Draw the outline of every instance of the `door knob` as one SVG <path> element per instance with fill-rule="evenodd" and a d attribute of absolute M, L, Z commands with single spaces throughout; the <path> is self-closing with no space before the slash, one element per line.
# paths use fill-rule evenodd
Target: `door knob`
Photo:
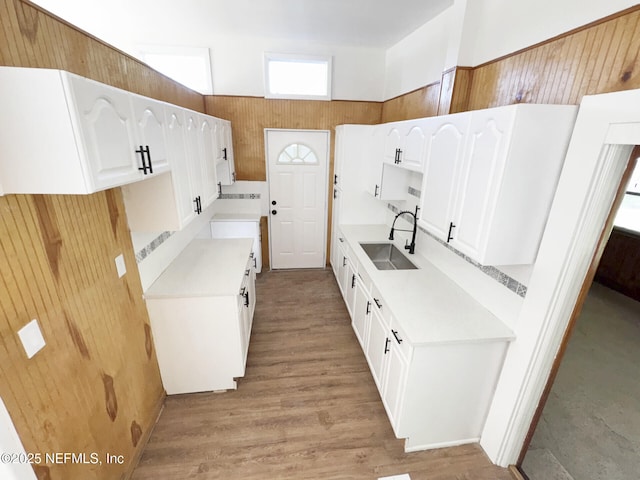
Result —
<path fill-rule="evenodd" d="M 271 203 L 272 205 L 276 205 L 277 203 L 274 199 Z"/>
<path fill-rule="evenodd" d="M 276 211 L 275 209 L 270 212 L 274 215 L 278 214 L 277 213 L 277 209 Z"/>

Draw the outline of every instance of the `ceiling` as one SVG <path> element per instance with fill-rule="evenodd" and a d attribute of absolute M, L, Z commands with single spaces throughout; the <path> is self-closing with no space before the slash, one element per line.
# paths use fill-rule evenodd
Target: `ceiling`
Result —
<path fill-rule="evenodd" d="M 121 27 L 128 30 L 127 35 L 135 35 L 135 25 L 139 26 L 141 32 L 151 27 L 166 32 L 166 45 L 178 44 L 185 45 L 189 38 L 204 39 L 209 34 L 224 34 L 285 39 L 325 44 L 379 48 L 388 48 L 415 30 L 453 4 L 452 0 L 179 0 L 64 0 L 32 0 L 44 8 L 101 38 L 99 23 L 115 18 L 122 19 Z"/>

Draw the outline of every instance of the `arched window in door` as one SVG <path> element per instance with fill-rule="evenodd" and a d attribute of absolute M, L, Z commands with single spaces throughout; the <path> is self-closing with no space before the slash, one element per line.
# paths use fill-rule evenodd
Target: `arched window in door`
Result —
<path fill-rule="evenodd" d="M 280 154 L 277 161 L 280 164 L 305 164 L 309 165 L 318 164 L 318 158 L 312 149 L 303 144 L 297 143 L 293 143 L 284 148 Z"/>

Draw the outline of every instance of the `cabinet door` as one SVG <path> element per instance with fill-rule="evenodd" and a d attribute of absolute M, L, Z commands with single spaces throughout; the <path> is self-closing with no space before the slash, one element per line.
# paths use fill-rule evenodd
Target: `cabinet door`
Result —
<path fill-rule="evenodd" d="M 332 231 L 331 253 L 330 258 L 332 267 L 337 278 L 339 266 L 342 260 L 340 244 L 344 242 L 344 240 L 341 236 L 340 228 L 339 227 L 342 193 L 338 188 L 334 186 L 334 191 L 332 203 L 332 217 L 331 221 Z"/>
<path fill-rule="evenodd" d="M 359 278 L 357 278 L 355 296 L 355 306 L 352 325 L 358 339 L 364 351 L 366 348 L 366 341 L 368 330 L 368 326 L 372 307 L 372 303 Z"/>
<path fill-rule="evenodd" d="M 92 183 L 92 190 L 100 190 L 140 180 L 143 176 L 141 158 L 135 145 L 135 127 L 129 97 L 126 92 L 80 77 L 69 75 L 69 79 L 80 132 L 81 148 L 84 152 L 83 158 L 86 162 L 88 180 Z"/>
<path fill-rule="evenodd" d="M 366 142 L 364 147 L 366 152 L 365 156 L 366 160 L 364 174 L 367 178 L 366 187 L 366 191 L 378 199 L 380 197 L 382 182 L 382 174 L 384 158 L 384 154 L 383 150 L 385 146 L 386 136 L 386 131 L 383 127 L 379 127 L 373 132 L 370 142 Z"/>
<path fill-rule="evenodd" d="M 348 259 L 343 245 L 339 244 L 338 247 L 339 254 L 337 264 L 337 271 L 336 276 L 340 290 L 346 303 L 347 281 L 346 282 Z"/>
<path fill-rule="evenodd" d="M 454 247 L 472 257 L 479 260 L 486 238 L 486 233 L 491 229 L 495 207 L 504 169 L 509 139 L 510 126 L 513 116 L 513 110 L 498 109 L 485 111 L 472 117 L 461 176 L 458 189 L 456 209 L 454 216 L 456 225 L 452 243 Z"/>
<path fill-rule="evenodd" d="M 175 190 L 176 208 L 180 223 L 184 225 L 192 220 L 196 215 L 196 198 L 199 193 L 197 187 L 199 179 L 197 156 L 187 155 L 187 127 L 183 111 L 179 108 L 167 107 L 165 112 L 166 118 L 166 130 L 167 152 L 170 161 L 173 184 Z"/>
<path fill-rule="evenodd" d="M 200 121 L 197 113 L 190 111 L 185 111 L 185 115 L 184 119 L 186 131 L 186 147 L 187 157 L 191 159 L 195 167 L 194 176 L 191 183 L 192 189 L 192 194 L 194 198 L 200 195 L 203 204 L 204 190 L 204 178 L 203 174 L 204 170 L 202 165 L 203 161 L 202 149 L 200 139 Z"/>
<path fill-rule="evenodd" d="M 469 114 L 463 113 L 436 120 L 430 123 L 428 134 L 428 143 L 422 187 L 420 218 L 420 222 L 427 230 L 446 241 L 450 230 L 450 225 L 453 221 L 456 187 L 457 182 L 464 152 L 465 137 L 469 121 Z"/>
<path fill-rule="evenodd" d="M 400 165 L 422 172 L 423 172 L 425 151 L 426 139 L 425 133 L 421 125 L 409 124 L 408 127 L 408 131 L 403 132 L 403 136 L 400 157 Z"/>
<path fill-rule="evenodd" d="M 157 174 L 165 172 L 169 170 L 169 166 L 168 155 L 165 136 L 165 125 L 164 104 L 152 100 L 138 95 L 130 94 L 132 107 L 136 128 L 136 144 L 137 148 L 148 148 L 147 157 L 147 161 L 151 166 L 152 174 Z"/>
<path fill-rule="evenodd" d="M 243 286 L 237 298 L 237 306 L 239 317 L 237 318 L 240 336 L 240 347 L 242 366 L 242 373 L 238 376 L 243 376 L 244 374 L 248 352 L 250 332 L 251 325 L 249 307 L 246 300 L 247 288 L 246 283 L 243 282 Z"/>
<path fill-rule="evenodd" d="M 232 140 L 231 124 L 228 120 L 216 119 L 216 160 L 218 181 L 223 185 L 232 185 L 235 181 L 235 167 Z"/>
<path fill-rule="evenodd" d="M 396 158 L 398 158 L 399 153 L 397 152 L 401 147 L 402 135 L 397 125 L 390 125 L 386 127 L 386 131 L 384 147 L 384 161 L 392 164 L 396 162 Z"/>
<path fill-rule="evenodd" d="M 404 395 L 407 367 L 406 362 L 399 352 L 399 350 L 392 340 L 390 352 L 386 355 L 388 356 L 382 397 L 386 407 L 388 415 L 397 437 L 400 437 L 397 429 L 398 425 L 398 419 Z"/>
<path fill-rule="evenodd" d="M 219 191 L 218 186 L 216 168 L 216 150 L 217 152 L 214 119 L 208 116 L 200 115 L 199 136 L 201 146 L 202 158 L 201 156 L 203 181 L 202 208 L 205 208 L 218 198 Z"/>
<path fill-rule="evenodd" d="M 371 315 L 370 322 L 369 336 L 367 344 L 366 354 L 374 380 L 380 391 L 383 392 L 382 384 L 384 365 L 391 346 L 391 341 L 387 334 L 387 329 L 378 313 L 375 309 Z"/>
<path fill-rule="evenodd" d="M 346 271 L 345 300 L 347 307 L 351 317 L 353 318 L 355 310 L 356 291 L 357 279 L 357 275 L 354 267 L 351 261 L 347 261 Z"/>

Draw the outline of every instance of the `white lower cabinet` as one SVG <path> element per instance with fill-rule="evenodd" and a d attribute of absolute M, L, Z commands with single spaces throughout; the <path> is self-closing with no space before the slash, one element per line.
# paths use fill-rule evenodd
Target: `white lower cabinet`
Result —
<path fill-rule="evenodd" d="M 244 376 L 256 298 L 253 265 L 250 239 L 240 239 L 208 240 L 201 239 L 192 241 L 153 284 L 145 294 L 162 381 L 167 394 L 174 394 L 233 389 L 237 387 L 236 378 Z"/>
<path fill-rule="evenodd" d="M 372 314 L 370 320 L 370 329 L 365 351 L 374 380 L 383 395 L 383 378 L 386 356 L 390 347 L 390 340 L 387 333 L 388 329 L 383 320 L 382 316 L 377 312 Z"/>
<path fill-rule="evenodd" d="M 212 238 L 253 238 L 252 256 L 255 273 L 261 273 L 262 269 L 262 249 L 260 225 L 260 214 L 226 214 L 218 213 L 212 218 L 210 224 Z"/>
<path fill-rule="evenodd" d="M 362 281 L 356 277 L 355 296 L 355 305 L 352 322 L 353 328 L 360 343 L 363 349 L 366 348 L 372 304 L 366 291 Z"/>
<path fill-rule="evenodd" d="M 354 239 L 353 232 L 370 231 L 369 226 L 341 226 L 338 231 L 342 241 L 339 246 L 344 266 L 340 263 L 335 271 L 338 281 L 342 286 L 354 333 L 364 353 L 396 437 L 405 440 L 405 451 L 415 451 L 478 442 L 482 431 L 512 333 L 509 329 L 432 265 L 424 263 L 414 255 L 418 270 L 401 271 L 378 271 L 358 244 L 362 241 L 360 234 Z M 381 241 L 383 237 L 376 233 L 372 240 Z"/>

